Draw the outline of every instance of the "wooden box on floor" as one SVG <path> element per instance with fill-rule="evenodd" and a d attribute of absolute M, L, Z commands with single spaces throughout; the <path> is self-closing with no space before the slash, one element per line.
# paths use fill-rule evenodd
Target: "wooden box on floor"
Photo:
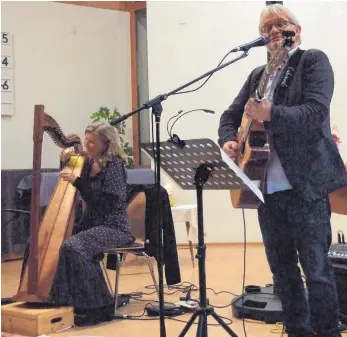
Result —
<path fill-rule="evenodd" d="M 23 302 L 17 302 L 11 304 L 5 305 L 1 307 L 1 319 L 2 331 L 12 333 L 28 336 L 37 336 L 52 333 L 73 326 L 74 322 L 73 307 L 60 307 L 54 308 L 41 305 L 40 307 L 27 304 Z"/>

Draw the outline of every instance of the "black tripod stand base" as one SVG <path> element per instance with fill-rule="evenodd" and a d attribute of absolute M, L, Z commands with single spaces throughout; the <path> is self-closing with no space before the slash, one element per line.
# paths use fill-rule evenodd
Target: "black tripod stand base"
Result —
<path fill-rule="evenodd" d="M 222 328 L 228 332 L 230 336 L 234 337 L 238 337 L 214 310 L 213 307 L 209 306 L 205 308 L 198 307 L 197 311 L 195 312 L 187 323 L 187 324 L 180 334 L 179 337 L 184 337 L 194 322 L 197 317 L 199 318 L 197 332 L 197 337 L 207 337 L 208 335 L 207 324 L 207 319 L 208 315 L 210 315 L 220 324 Z"/>

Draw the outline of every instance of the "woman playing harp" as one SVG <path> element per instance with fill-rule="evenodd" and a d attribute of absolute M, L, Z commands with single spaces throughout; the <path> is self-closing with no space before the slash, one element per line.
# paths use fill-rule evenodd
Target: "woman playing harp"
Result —
<path fill-rule="evenodd" d="M 75 186 L 80 193 L 83 205 L 83 214 L 81 220 L 75 224 L 72 236 L 64 241 L 60 249 L 60 255 L 56 274 L 50 294 L 50 303 L 57 305 L 73 305 L 76 316 L 75 323 L 80 324 L 85 321 L 92 324 L 113 318 L 114 306 L 114 300 L 107 286 L 100 267 L 98 256 L 109 249 L 122 246 L 135 240 L 130 233 L 129 224 L 126 211 L 126 184 L 125 157 L 116 128 L 105 122 L 97 122 L 88 126 L 85 131 L 84 151 L 88 158 L 85 163 L 80 177 L 76 177 L 74 173 L 67 169 L 63 169 L 59 174 L 59 177 Z M 69 160 L 73 152 L 71 148 L 62 151 L 60 156 L 62 161 Z"/>
<path fill-rule="evenodd" d="M 49 292 L 48 303 L 59 306 L 73 306 L 75 314 L 75 325 L 93 324 L 112 319 L 114 311 L 114 300 L 108 288 L 99 264 L 101 253 L 127 244 L 135 240 L 130 233 L 129 223 L 126 211 L 126 184 L 125 157 L 117 130 L 106 122 L 97 122 L 89 125 L 85 130 L 84 148 L 83 153 L 86 157 L 80 177 L 76 176 L 71 169 L 66 167 L 59 173 L 59 177 L 73 186 L 79 191 L 82 200 L 83 212 L 81 219 L 73 226 L 72 235 L 65 240 L 60 247 L 57 267 L 53 282 Z M 60 157 L 63 162 L 67 162 L 74 152 L 74 148 L 69 148 L 61 152 Z M 22 264 L 24 270 L 26 262 Z"/>

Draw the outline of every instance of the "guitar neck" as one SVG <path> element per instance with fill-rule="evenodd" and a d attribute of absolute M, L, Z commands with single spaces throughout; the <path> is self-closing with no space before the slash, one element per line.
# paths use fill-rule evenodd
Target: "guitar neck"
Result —
<path fill-rule="evenodd" d="M 288 54 L 288 48 L 285 46 L 283 46 L 278 48 L 275 54 L 270 60 L 267 64 L 265 68 L 259 83 L 257 90 L 257 98 L 261 100 L 265 97 L 267 87 L 270 77 L 277 69 Z"/>
<path fill-rule="evenodd" d="M 264 70 L 262 75 L 258 86 L 256 92 L 256 99 L 261 100 L 265 98 L 267 87 L 270 77 L 277 69 L 288 54 L 288 49 L 285 45 L 278 48 L 275 54 L 267 64 Z M 249 119 L 246 125 L 241 139 L 242 143 L 246 142 L 252 125 L 252 119 Z"/>
<path fill-rule="evenodd" d="M 271 72 L 269 69 L 268 65 L 266 65 L 258 86 L 257 91 L 257 99 L 261 100 L 262 99 L 265 97 L 266 90 L 269 80 L 270 76 L 274 71 Z"/>

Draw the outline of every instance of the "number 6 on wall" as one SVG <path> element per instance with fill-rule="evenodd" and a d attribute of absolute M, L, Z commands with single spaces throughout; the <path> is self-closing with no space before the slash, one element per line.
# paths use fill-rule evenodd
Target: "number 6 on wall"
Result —
<path fill-rule="evenodd" d="M 1 79 L 1 91 L 3 92 L 7 92 L 11 91 L 11 87 L 10 86 L 11 80 L 7 79 Z"/>

